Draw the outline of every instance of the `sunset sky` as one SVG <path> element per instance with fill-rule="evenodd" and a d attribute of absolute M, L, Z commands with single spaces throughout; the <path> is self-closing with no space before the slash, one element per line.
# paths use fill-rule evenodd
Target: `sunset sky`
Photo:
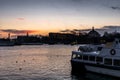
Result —
<path fill-rule="evenodd" d="M 10 31 L 17 34 L 18 33 L 21 31 L 21 33 L 26 31 L 35 32 L 42 34 L 46 34 L 49 32 L 56 32 L 61 30 L 70 29 L 88 29 L 92 27 L 93 26 L 95 26 L 95 28 L 102 28 L 105 26 L 113 25 L 114 26 L 120 26 L 120 0 L 0 0 L 0 34 L 2 34 L 4 32 L 8 32 Z"/>

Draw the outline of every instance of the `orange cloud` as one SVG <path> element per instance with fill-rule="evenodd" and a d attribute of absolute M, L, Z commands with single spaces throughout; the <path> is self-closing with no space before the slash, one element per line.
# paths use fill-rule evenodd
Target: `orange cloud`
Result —
<path fill-rule="evenodd" d="M 36 33 L 40 31 L 35 30 L 22 30 L 10 29 L 3 29 L 0 31 L 4 32 L 16 34 L 20 34 L 31 33 Z"/>

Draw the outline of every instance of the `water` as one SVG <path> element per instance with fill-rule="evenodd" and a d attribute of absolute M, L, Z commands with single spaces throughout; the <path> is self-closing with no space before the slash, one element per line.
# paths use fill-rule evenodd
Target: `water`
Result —
<path fill-rule="evenodd" d="M 108 80 L 114 80 L 116 79 L 104 76 L 93 74 L 88 74 L 85 79 L 72 75 L 71 74 L 71 67 L 70 63 L 71 53 L 72 50 L 76 50 L 78 47 L 79 46 L 61 45 L 38 45 L 36 46 L 23 46 L 5 47 L 0 47 L 0 80 L 97 80 L 95 79 L 103 80 L 107 79 Z"/>

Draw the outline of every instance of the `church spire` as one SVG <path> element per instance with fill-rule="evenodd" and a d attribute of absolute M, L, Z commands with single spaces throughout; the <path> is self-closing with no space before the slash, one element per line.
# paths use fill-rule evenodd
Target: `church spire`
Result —
<path fill-rule="evenodd" d="M 27 36 L 28 38 L 29 34 L 27 31 Z"/>
<path fill-rule="evenodd" d="M 9 32 L 8 34 L 8 39 L 10 39 L 10 35 L 11 36 Z"/>

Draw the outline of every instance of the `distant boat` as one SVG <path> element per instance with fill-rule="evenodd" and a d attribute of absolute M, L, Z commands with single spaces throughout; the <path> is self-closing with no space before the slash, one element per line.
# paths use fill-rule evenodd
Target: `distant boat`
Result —
<path fill-rule="evenodd" d="M 1 43 L 0 41 L 0 46 L 14 46 L 14 43 L 12 42 L 3 42 Z"/>
<path fill-rule="evenodd" d="M 0 46 L 14 46 L 14 42 L 9 40 L 4 40 L 6 41 L 0 40 Z"/>
<path fill-rule="evenodd" d="M 91 72 L 107 75 L 115 77 L 119 77 L 120 79 L 120 40 L 116 39 L 115 41 L 108 45 L 109 44 L 103 45 L 105 46 L 100 45 L 96 45 L 98 46 L 94 45 L 80 46 L 78 50 L 79 51 L 72 51 L 71 61 L 72 71 L 74 73 L 83 74 L 81 73 L 85 74 L 87 72 Z"/>
<path fill-rule="evenodd" d="M 23 45 L 43 45 L 43 43 L 20 43 Z"/>

